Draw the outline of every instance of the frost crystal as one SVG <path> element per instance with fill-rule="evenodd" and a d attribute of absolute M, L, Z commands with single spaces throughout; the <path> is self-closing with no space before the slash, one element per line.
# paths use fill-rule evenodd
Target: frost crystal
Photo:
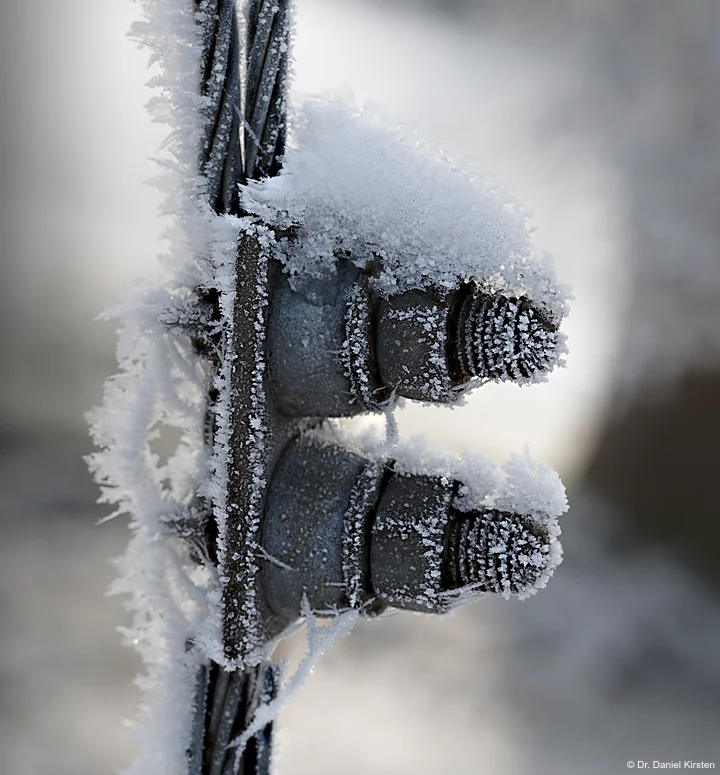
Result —
<path fill-rule="evenodd" d="M 344 529 L 342 549 L 342 558 L 344 585 L 348 592 L 348 598 L 351 609 L 359 607 L 365 602 L 365 591 L 367 584 L 367 559 L 365 555 L 368 520 L 371 510 L 377 501 L 382 474 L 382 467 L 377 463 L 369 462 L 362 471 L 351 494 L 348 508 L 344 521 Z"/>
<path fill-rule="evenodd" d="M 164 195 L 163 211 L 174 215 L 162 284 L 137 286 L 129 300 L 108 315 L 123 322 L 117 353 L 121 372 L 107 381 L 102 408 L 92 414 L 92 433 L 99 450 L 90 457 L 90 465 L 102 490 L 102 500 L 115 506 L 113 515 L 130 514 L 133 537 L 119 565 L 121 576 L 111 591 L 129 595 L 134 618 L 125 636 L 145 661 L 146 672 L 140 680 L 144 693 L 138 734 L 142 743 L 141 756 L 127 771 L 133 775 L 180 775 L 188 769 L 186 751 L 191 729 L 198 667 L 208 655 L 221 661 L 219 577 L 202 540 L 208 515 L 204 504 L 220 489 L 205 457 L 206 406 L 212 371 L 209 363 L 220 355 L 219 343 L 226 334 L 234 279 L 236 247 L 241 224 L 237 219 L 214 216 L 205 205 L 204 180 L 196 174 L 204 121 L 199 87 L 201 30 L 194 17 L 193 4 L 166 0 L 148 0 L 141 5 L 146 20 L 133 26 L 133 35 L 149 50 L 160 71 L 151 84 L 157 88 L 149 107 L 154 119 L 169 124 L 172 130 L 165 144 L 164 176 L 156 182 Z M 150 443 L 167 428 L 178 430 L 181 439 L 163 465 Z M 223 318 L 215 321 L 203 296 L 217 293 Z"/>
<path fill-rule="evenodd" d="M 439 450 L 420 437 L 400 438 L 392 448 L 394 472 L 431 478 L 436 484 L 427 491 L 422 508 L 405 496 L 406 511 L 418 515 L 409 522 L 406 518 L 398 519 L 391 510 L 380 516 L 387 523 L 381 527 L 385 532 L 403 529 L 402 541 L 418 539 L 424 547 L 418 560 L 428 574 L 423 594 L 427 607 L 434 610 L 450 608 L 488 592 L 525 599 L 545 586 L 562 560 L 558 519 L 568 508 L 565 490 L 557 473 L 548 466 L 536 463 L 528 454 L 512 456 L 503 466 L 475 451 L 457 455 Z M 360 435 L 341 425 L 329 422 L 308 434 L 326 442 L 333 442 L 364 456 L 377 456 L 383 445 L 371 432 Z M 449 538 L 450 560 L 443 566 L 441 554 L 448 517 L 447 502 L 449 497 L 456 522 Z M 346 578 L 357 578 L 356 556 L 346 550 Z M 445 575 L 447 592 L 440 601 L 436 593 L 438 576 Z M 361 478 L 350 505 L 363 503 L 358 496 L 363 491 Z M 402 600 L 414 600 L 419 590 L 407 591 Z M 452 481 L 462 483 L 453 494 Z"/>
<path fill-rule="evenodd" d="M 460 347 L 458 355 L 466 371 L 482 379 L 498 381 L 511 380 L 518 384 L 538 382 L 546 379 L 552 368 L 566 351 L 564 336 L 528 298 L 508 298 L 501 294 L 491 296 L 480 293 L 468 300 L 461 311 L 460 335 L 464 337 L 464 346 Z"/>
<path fill-rule="evenodd" d="M 340 353 L 345 375 L 348 379 L 353 396 L 358 396 L 366 409 L 371 410 L 379 408 L 383 403 L 382 398 L 372 380 L 373 360 L 371 330 L 371 316 L 369 308 L 368 290 L 363 283 L 359 283 L 350 291 L 345 322 L 345 339 Z"/>

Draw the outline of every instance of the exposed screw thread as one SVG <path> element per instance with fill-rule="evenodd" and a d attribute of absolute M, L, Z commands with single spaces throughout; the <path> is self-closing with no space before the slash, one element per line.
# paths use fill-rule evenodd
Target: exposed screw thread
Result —
<path fill-rule="evenodd" d="M 478 292 L 465 296 L 458 316 L 457 351 L 462 371 L 469 376 L 499 381 L 507 380 L 524 381 L 551 368 L 556 359 L 558 336 L 557 328 L 528 297 L 515 298 Z"/>
<path fill-rule="evenodd" d="M 522 593 L 535 585 L 547 566 L 549 555 L 549 540 L 546 531 L 529 517 L 493 510 L 486 512 L 456 513 L 457 517 L 451 524 L 448 532 L 443 573 L 443 584 L 448 591 L 471 586 L 479 591 L 499 593 L 505 592 Z"/>

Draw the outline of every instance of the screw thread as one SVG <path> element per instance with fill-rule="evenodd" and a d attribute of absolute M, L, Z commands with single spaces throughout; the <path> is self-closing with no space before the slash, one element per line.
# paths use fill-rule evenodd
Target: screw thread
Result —
<path fill-rule="evenodd" d="M 477 292 L 464 297 L 458 316 L 457 340 L 457 352 L 462 371 L 468 376 L 499 381 L 507 380 L 524 381 L 549 369 L 555 361 L 558 341 L 557 327 L 551 323 L 542 311 L 527 297 L 516 298 Z"/>
<path fill-rule="evenodd" d="M 499 593 L 508 592 L 516 594 L 521 593 L 535 586 L 548 565 L 550 547 L 548 535 L 542 527 L 527 517 L 494 510 L 486 512 L 456 513 L 457 518 L 450 525 L 446 546 L 443 583 L 446 589 L 453 590 L 472 586 L 479 591 Z"/>

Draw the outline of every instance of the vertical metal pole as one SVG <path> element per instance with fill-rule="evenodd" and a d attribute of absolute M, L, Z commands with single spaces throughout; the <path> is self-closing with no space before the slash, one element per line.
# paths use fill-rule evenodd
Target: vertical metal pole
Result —
<path fill-rule="evenodd" d="M 248 0 L 246 7 L 246 36 L 244 48 L 241 43 L 237 3 L 233 0 L 195 0 L 203 35 L 201 94 L 206 98 L 204 109 L 206 126 L 199 162 L 200 173 L 204 176 L 208 203 L 219 214 L 243 215 L 238 186 L 248 180 L 277 174 L 281 167 L 286 135 L 286 78 L 289 54 L 289 0 Z M 265 661 L 248 670 L 228 672 L 215 663 L 204 664 L 197 676 L 196 715 L 189 754 L 189 774 L 197 775 L 265 775 L 269 772 L 272 740 L 272 723 L 251 738 L 236 767 L 234 748 L 228 751 L 227 745 L 246 729 L 258 708 L 277 694 L 280 673 L 272 663 Z M 215 396 L 209 395 L 208 440 L 211 444 L 214 437 L 211 406 Z"/>

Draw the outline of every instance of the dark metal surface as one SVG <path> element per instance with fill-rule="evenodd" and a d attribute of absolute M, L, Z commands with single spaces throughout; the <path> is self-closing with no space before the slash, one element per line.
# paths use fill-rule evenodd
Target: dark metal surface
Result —
<path fill-rule="evenodd" d="M 395 395 L 417 400 L 441 403 L 456 403 L 461 394 L 485 381 L 528 381 L 552 367 L 559 338 L 557 329 L 526 296 L 520 299 L 482 292 L 475 283 L 461 283 L 453 290 L 427 288 L 383 299 L 369 284 L 370 275 L 362 272 L 352 261 L 339 261 L 332 282 L 315 282 L 309 290 L 293 291 L 286 276 L 273 291 L 268 313 L 268 380 L 273 402 L 282 413 L 290 417 L 349 417 L 363 412 L 383 410 Z"/>
<path fill-rule="evenodd" d="M 354 389 L 351 370 L 343 361 L 342 355 L 347 333 L 346 321 L 349 300 L 361 271 L 350 262 L 343 262 L 332 284 L 325 284 L 311 300 L 304 294 L 291 289 L 286 277 L 274 291 L 268 318 L 268 336 L 269 386 L 274 401 L 280 411 L 289 416 L 302 417 L 350 416 L 368 410 Z"/>
<path fill-rule="evenodd" d="M 288 72 L 290 21 L 288 0 L 249 0 L 247 4 L 247 77 L 244 102 L 245 156 L 244 173 L 246 179 L 274 176 L 279 172 L 285 147 L 286 133 L 287 97 L 286 80 Z"/>
<path fill-rule="evenodd" d="M 196 0 L 203 39 L 201 94 L 205 99 L 203 109 L 206 126 L 199 161 L 199 167 L 206 180 L 207 201 L 216 212 L 237 214 L 240 210 L 238 185 L 243 179 L 243 159 L 240 130 L 242 121 L 241 94 L 241 55 L 238 18 L 235 0 Z"/>
<path fill-rule="evenodd" d="M 249 0 L 243 10 L 234 0 L 196 0 L 203 40 L 201 94 L 204 98 L 203 110 L 206 126 L 198 165 L 206 180 L 207 200 L 217 213 L 239 214 L 240 210 L 238 185 L 252 179 L 275 175 L 280 171 L 286 136 L 286 80 L 288 71 L 290 20 L 287 0 Z M 241 45 L 239 16 L 240 11 L 245 11 L 245 47 Z"/>

